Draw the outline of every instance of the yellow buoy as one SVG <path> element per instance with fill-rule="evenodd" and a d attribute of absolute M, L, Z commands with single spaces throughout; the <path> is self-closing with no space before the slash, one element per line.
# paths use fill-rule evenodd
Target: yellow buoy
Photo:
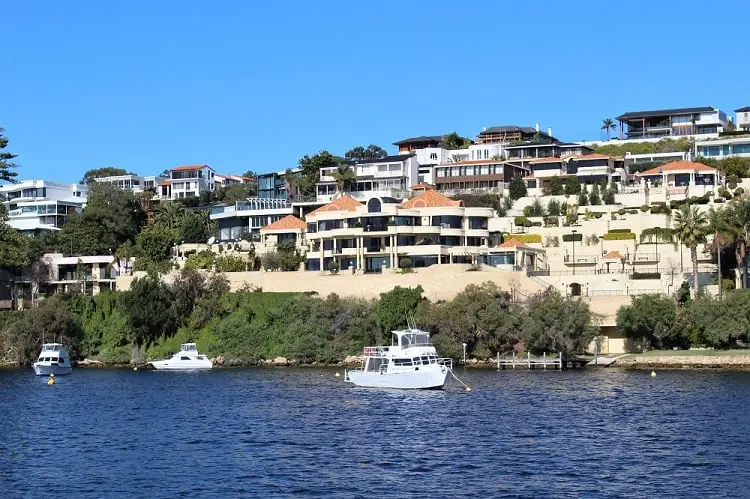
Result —
<path fill-rule="evenodd" d="M 51 377 L 48 381 L 48 385 L 54 385 L 56 383 L 55 379 Z"/>
<path fill-rule="evenodd" d="M 656 377 L 656 372 L 652 370 L 651 373 L 651 377 Z"/>

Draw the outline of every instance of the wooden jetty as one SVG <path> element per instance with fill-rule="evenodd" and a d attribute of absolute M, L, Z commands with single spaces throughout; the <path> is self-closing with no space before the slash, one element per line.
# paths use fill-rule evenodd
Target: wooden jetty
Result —
<path fill-rule="evenodd" d="M 514 369 L 519 368 L 548 370 L 546 369 L 557 369 L 562 370 L 574 367 L 582 367 L 586 364 L 585 360 L 570 358 L 564 362 L 561 351 L 556 357 L 548 357 L 545 351 L 541 357 L 532 356 L 528 351 L 526 356 L 517 356 L 515 352 L 509 357 L 500 357 L 499 352 L 497 355 L 497 366 L 498 370 L 505 369 Z"/>

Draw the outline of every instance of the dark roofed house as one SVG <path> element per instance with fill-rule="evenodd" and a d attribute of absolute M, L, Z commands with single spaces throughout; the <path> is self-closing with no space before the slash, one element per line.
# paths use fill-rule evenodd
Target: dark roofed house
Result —
<path fill-rule="evenodd" d="M 418 149 L 431 148 L 438 148 L 443 136 L 420 136 L 405 139 L 392 143 L 399 147 L 399 153 L 402 154 L 412 152 Z"/>
<path fill-rule="evenodd" d="M 728 121 L 725 113 L 715 108 L 709 106 L 697 107 L 668 109 L 632 112 L 624 113 L 616 118 L 620 123 L 620 139 L 655 139 L 691 136 L 696 135 L 717 135 L 728 126 Z"/>

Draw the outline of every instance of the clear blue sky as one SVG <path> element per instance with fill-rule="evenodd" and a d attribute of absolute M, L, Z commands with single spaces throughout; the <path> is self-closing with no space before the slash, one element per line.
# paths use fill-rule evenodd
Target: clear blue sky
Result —
<path fill-rule="evenodd" d="M 354 145 L 374 143 L 394 152 L 393 142 L 404 137 L 457 131 L 472 138 L 484 126 L 511 124 L 552 127 L 555 135 L 566 140 L 598 139 L 601 120 L 630 110 L 711 105 L 728 112 L 750 104 L 750 61 L 747 35 L 743 33 L 750 11 L 749 1 L 597 1 L 535 2 L 361 1 L 277 2 L 171 0 L 114 2 L 76 0 L 72 2 L 4 2 L 0 72 L 0 122 L 18 159 L 20 177 L 77 182 L 87 169 L 113 165 L 147 175 L 181 164 L 210 163 L 218 172 L 271 171 L 295 166 L 299 157 L 325 148 L 338 155 Z"/>

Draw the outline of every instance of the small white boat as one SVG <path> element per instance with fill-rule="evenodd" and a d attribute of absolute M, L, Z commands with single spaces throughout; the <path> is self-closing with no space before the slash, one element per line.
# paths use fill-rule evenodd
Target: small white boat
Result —
<path fill-rule="evenodd" d="M 33 364 L 33 368 L 37 376 L 48 376 L 51 374 L 57 375 L 72 374 L 72 367 L 68 351 L 62 344 L 56 343 L 44 343 L 37 361 Z"/>
<path fill-rule="evenodd" d="M 452 369 L 452 358 L 438 358 L 435 347 L 431 344 L 429 333 L 421 330 L 412 328 L 407 330 L 393 331 L 391 346 L 369 346 L 364 349 L 364 366 L 360 369 L 345 370 L 344 380 L 357 386 L 383 388 L 412 389 L 442 389 Z"/>
<path fill-rule="evenodd" d="M 210 369 L 213 367 L 211 360 L 204 355 L 199 353 L 195 343 L 181 344 L 180 351 L 167 360 L 151 361 L 150 363 L 156 370 L 187 370 Z"/>

